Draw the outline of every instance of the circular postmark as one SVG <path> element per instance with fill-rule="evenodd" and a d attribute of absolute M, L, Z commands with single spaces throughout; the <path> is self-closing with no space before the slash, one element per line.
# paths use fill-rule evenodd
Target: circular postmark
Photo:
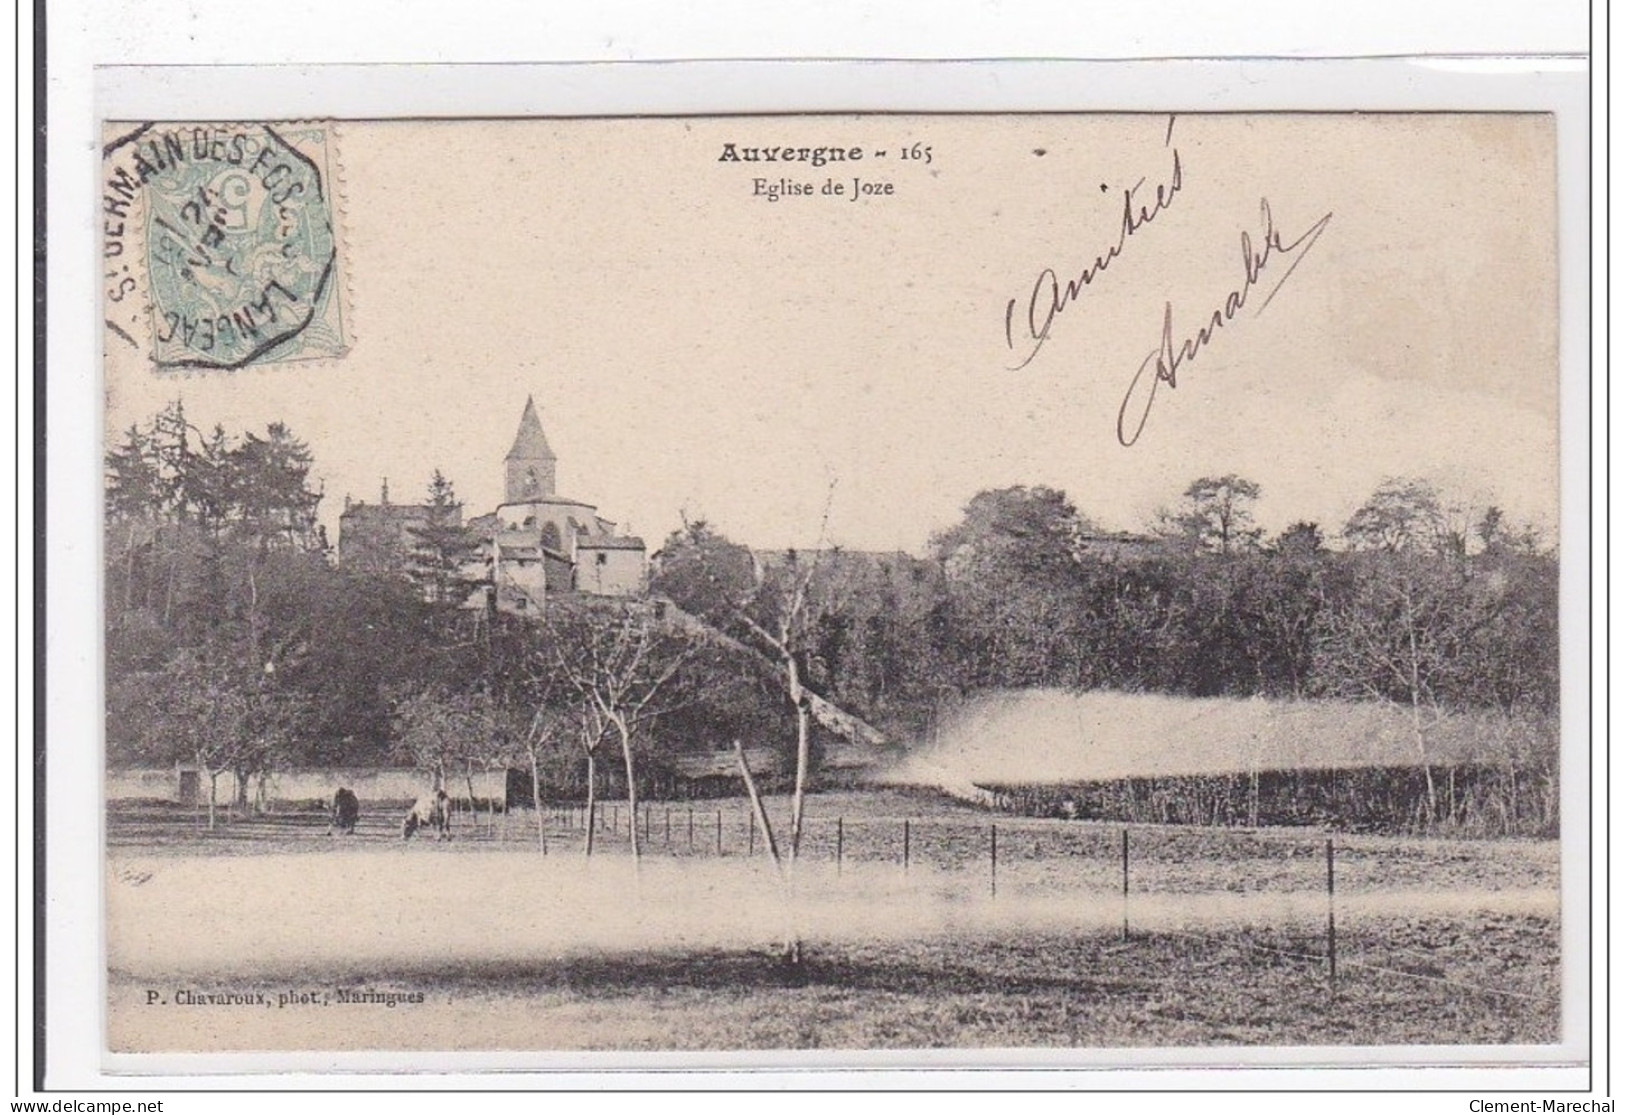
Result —
<path fill-rule="evenodd" d="M 139 129 L 126 138 L 120 158 L 145 197 L 144 232 L 148 295 L 150 299 L 154 362 L 159 368 L 234 369 L 265 361 L 299 357 L 301 336 L 319 319 L 334 294 L 336 239 L 321 169 L 295 139 L 266 124 L 160 126 Z"/>

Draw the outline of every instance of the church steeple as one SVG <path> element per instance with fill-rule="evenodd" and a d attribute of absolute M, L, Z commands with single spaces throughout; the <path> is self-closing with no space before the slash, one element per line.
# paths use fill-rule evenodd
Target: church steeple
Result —
<path fill-rule="evenodd" d="M 520 503 L 551 498 L 555 495 L 556 473 L 556 459 L 547 442 L 532 397 L 528 397 L 512 447 L 506 457 L 506 503 Z"/>

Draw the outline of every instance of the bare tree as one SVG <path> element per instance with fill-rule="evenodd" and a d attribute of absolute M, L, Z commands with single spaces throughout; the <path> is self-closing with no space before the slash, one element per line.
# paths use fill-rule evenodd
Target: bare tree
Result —
<path fill-rule="evenodd" d="M 577 706 L 574 724 L 578 742 L 586 758 L 586 787 L 584 855 L 590 857 L 594 851 L 597 810 L 597 756 L 606 735 L 607 726 L 596 704 L 590 701 L 583 701 Z"/>
<path fill-rule="evenodd" d="M 806 792 L 811 762 L 811 724 L 817 695 L 806 687 L 802 663 L 810 652 L 809 601 L 822 550 L 818 549 L 804 564 L 793 554 L 776 576 L 756 562 L 753 590 L 735 609 L 736 621 L 773 655 L 783 673 L 784 684 L 796 716 L 796 755 L 788 852 L 782 856 L 744 754 L 742 742 L 735 740 L 736 756 L 756 820 L 781 881 L 787 919 L 783 959 L 790 968 L 799 969 L 803 961 L 802 942 L 791 915 L 795 902 L 795 873 L 804 825 Z"/>
<path fill-rule="evenodd" d="M 814 550 L 807 556 L 790 550 L 781 561 L 769 564 L 744 547 L 729 542 L 702 522 L 687 524 L 682 535 L 669 543 L 657 585 L 701 618 L 704 635 L 729 649 L 743 652 L 769 664 L 779 675 L 796 717 L 795 771 L 787 863 L 793 866 L 799 854 L 811 764 L 811 727 L 814 720 L 847 737 L 877 744 L 883 738 L 870 726 L 836 706 L 809 686 L 808 667 L 816 663 L 815 632 L 817 616 L 831 609 L 819 577 L 834 488 L 832 484 Z"/>
<path fill-rule="evenodd" d="M 553 664 L 584 705 L 582 736 L 589 760 L 589 814 L 591 809 L 594 756 L 598 740 L 612 732 L 621 749 L 630 817 L 637 817 L 638 801 L 634 742 L 642 728 L 671 708 L 676 681 L 694 646 L 658 617 L 656 605 L 642 601 L 587 605 L 567 612 L 556 606 L 547 618 Z M 637 863 L 641 858 L 640 836 L 635 820 L 630 826 L 633 859 Z"/>
<path fill-rule="evenodd" d="M 554 694 L 552 699 L 538 699 L 517 735 L 518 748 L 527 761 L 530 775 L 537 838 L 540 853 L 545 856 L 548 851 L 542 792 L 542 768 L 545 758 L 553 755 L 570 734 L 575 724 L 567 709 L 560 706 Z"/>
<path fill-rule="evenodd" d="M 1315 667 L 1323 686 L 1335 694 L 1386 701 L 1407 711 L 1416 754 L 1425 781 L 1427 824 L 1438 821 L 1439 804 L 1433 769 L 1436 758 L 1429 743 L 1430 731 L 1469 688 L 1463 673 L 1475 669 L 1470 644 L 1506 608 L 1506 594 L 1479 590 L 1458 563 L 1438 555 L 1400 552 L 1356 555 L 1350 585 L 1321 607 Z"/>
<path fill-rule="evenodd" d="M 775 586 L 769 586 L 767 577 L 759 575 L 758 586 L 770 599 L 769 614 L 771 627 L 755 620 L 747 609 L 740 609 L 740 621 L 776 655 L 783 670 L 787 694 L 795 712 L 797 733 L 795 769 L 788 860 L 792 866 L 798 857 L 803 829 L 806 788 L 810 766 L 811 697 L 804 684 L 802 661 L 808 641 L 808 593 L 817 571 L 819 552 L 815 551 L 813 557 L 798 569 L 793 562 Z"/>
<path fill-rule="evenodd" d="M 229 660 L 207 648 L 190 648 L 179 653 L 160 670 L 138 680 L 145 707 L 141 709 L 140 752 L 170 761 L 183 758 L 192 761 L 209 782 L 208 827 L 213 830 L 217 822 L 219 777 L 240 767 L 254 742 L 251 723 L 252 712 L 242 679 Z"/>
<path fill-rule="evenodd" d="M 461 766 L 473 818 L 478 823 L 478 801 L 472 776 L 476 765 L 488 772 L 493 763 L 501 760 L 504 743 L 500 709 L 486 692 L 450 692 L 440 687 L 430 687 L 396 698 L 394 718 L 397 754 L 430 776 L 432 791 L 444 790 L 450 768 Z"/>
<path fill-rule="evenodd" d="M 309 703 L 302 693 L 278 684 L 273 660 L 258 671 L 248 671 L 238 687 L 243 706 L 242 737 L 235 749 L 233 768 L 236 780 L 237 805 L 245 809 L 249 806 L 248 786 L 251 779 L 256 785 L 254 809 L 263 813 L 269 806 L 267 784 L 274 771 L 285 764 L 294 751 L 301 726 L 309 717 Z"/>

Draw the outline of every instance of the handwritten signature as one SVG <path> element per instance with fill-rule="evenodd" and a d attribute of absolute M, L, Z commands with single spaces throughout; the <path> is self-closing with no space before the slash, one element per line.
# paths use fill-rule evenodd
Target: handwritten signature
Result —
<path fill-rule="evenodd" d="M 1286 243 L 1275 226 L 1269 200 L 1260 199 L 1260 215 L 1263 227 L 1262 248 L 1256 248 L 1249 232 L 1243 231 L 1240 238 L 1246 279 L 1240 287 L 1230 292 L 1201 326 L 1175 346 L 1172 302 L 1165 303 L 1161 341 L 1145 357 L 1129 384 L 1121 404 L 1117 422 L 1117 436 L 1121 446 L 1133 446 L 1141 436 L 1161 384 L 1176 390 L 1178 368 L 1194 359 L 1214 339 L 1219 329 L 1234 319 L 1247 304 L 1252 290 L 1262 281 L 1264 270 L 1279 258 L 1290 260 L 1253 315 L 1261 314 L 1325 231 L 1334 214 L 1327 212 L 1297 238 Z"/>
<path fill-rule="evenodd" d="M 1133 235 L 1171 206 L 1183 184 L 1179 149 L 1175 146 L 1172 150 L 1172 169 L 1168 180 L 1157 184 L 1154 196 L 1139 197 L 1139 192 L 1147 180 L 1142 176 L 1133 186 L 1122 189 L 1122 208 L 1117 240 L 1098 254 L 1072 278 L 1063 283 L 1051 267 L 1039 273 L 1029 293 L 1020 343 L 1026 354 L 1008 370 L 1018 371 L 1030 364 L 1048 340 L 1055 318 L 1081 297 L 1084 292 L 1124 251 Z M 1013 353 L 1019 351 L 1016 330 L 1018 299 L 1009 299 L 1005 316 L 1006 344 Z M 1170 147 L 1175 117 L 1169 116 L 1164 145 Z M 1102 193 L 1108 188 L 1102 183 Z"/>

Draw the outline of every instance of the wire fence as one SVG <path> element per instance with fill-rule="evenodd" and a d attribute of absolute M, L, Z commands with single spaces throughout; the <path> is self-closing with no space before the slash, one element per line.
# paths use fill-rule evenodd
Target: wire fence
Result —
<path fill-rule="evenodd" d="M 1151 899 L 1170 907 L 1222 897 L 1238 910 L 1255 904 L 1266 923 L 1270 899 L 1292 898 L 1295 939 L 1289 947 L 1233 936 L 1252 951 L 1299 963 L 1322 973 L 1331 992 L 1354 974 L 1437 985 L 1470 996 L 1551 1006 L 1557 995 L 1485 981 L 1470 982 L 1444 975 L 1442 954 L 1384 941 L 1381 957 L 1338 936 L 1348 926 L 1348 900 L 1391 888 L 1396 878 L 1430 879 L 1444 889 L 1469 882 L 1447 874 L 1463 854 L 1444 855 L 1401 842 L 1361 841 L 1346 845 L 1336 837 L 1284 831 L 1128 826 L 1010 817 L 879 815 L 837 815 L 807 819 L 796 854 L 800 862 L 821 864 L 835 873 L 935 873 L 971 896 L 995 902 L 1027 895 L 1079 894 L 1120 904 L 1117 932 L 1125 942 L 1139 936 L 1165 935 L 1195 943 L 1212 940 L 1162 916 L 1136 921 Z M 635 834 L 640 855 L 645 857 L 731 859 L 767 856 L 767 841 L 747 802 L 702 802 L 607 802 L 596 805 L 560 804 L 513 810 L 454 808 L 444 849 L 487 848 L 547 855 L 629 854 Z M 344 847 L 352 843 L 403 842 L 400 817 L 409 803 L 372 803 L 351 832 L 336 835 L 326 814 L 309 811 L 220 818 L 210 830 L 196 811 L 152 803 L 110 803 L 107 834 L 110 848 L 170 844 L 240 850 L 246 845 Z M 779 801 L 772 822 L 780 851 L 789 854 L 789 819 Z M 1306 899 L 1320 902 L 1319 919 L 1307 917 Z M 1533 890 L 1556 882 L 1535 875 Z M 421 829 L 416 842 L 431 842 L 434 836 Z"/>

